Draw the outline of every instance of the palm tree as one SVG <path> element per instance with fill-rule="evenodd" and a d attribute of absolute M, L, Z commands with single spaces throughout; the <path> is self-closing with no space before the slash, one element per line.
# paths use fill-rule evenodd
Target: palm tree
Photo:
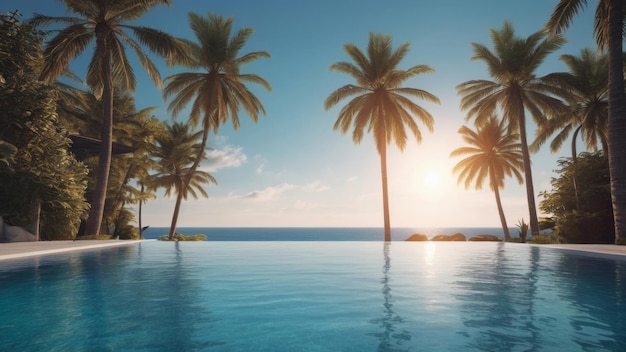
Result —
<path fill-rule="evenodd" d="M 28 22 L 36 27 L 54 24 L 69 25 L 59 31 L 48 43 L 44 52 L 45 63 L 42 69 L 41 79 L 50 82 L 66 71 L 71 61 L 82 54 L 95 39 L 95 49 L 87 70 L 86 83 L 102 101 L 104 119 L 103 124 L 97 181 L 92 200 L 90 212 L 85 231 L 86 235 L 99 235 L 104 210 L 110 165 L 111 164 L 114 87 L 118 87 L 123 91 L 134 91 L 136 84 L 135 75 L 126 54 L 125 46 L 130 47 L 135 53 L 141 65 L 155 83 L 160 87 L 161 81 L 157 68 L 141 47 L 140 43 L 145 45 L 152 51 L 169 59 L 184 54 L 184 47 L 170 35 L 157 30 L 139 26 L 133 26 L 125 23 L 138 19 L 153 7 L 162 4 L 170 5 L 171 0 L 62 0 L 66 7 L 79 17 L 51 17 L 37 14 Z M 136 40 L 125 30 L 131 31 Z"/>
<path fill-rule="evenodd" d="M 596 9 L 595 22 L 595 30 L 596 40 L 600 49 L 608 48 L 609 74 L 608 123 L 608 143 L 611 190 L 615 229 L 616 243 L 626 243 L 626 162 L 626 137 L 626 94 L 624 88 L 623 56 L 622 51 L 626 2 L 622 0 L 600 0 Z M 586 0 L 560 0 L 546 25 L 546 29 L 553 35 L 559 34 L 570 25 L 575 15 L 588 4 Z"/>
<path fill-rule="evenodd" d="M 233 18 L 224 18 L 210 13 L 207 18 L 190 12 L 189 17 L 191 27 L 199 42 L 184 41 L 190 49 L 190 56 L 178 63 L 197 71 L 179 73 L 166 78 L 167 85 L 164 90 L 165 99 L 175 96 L 168 107 L 174 118 L 190 103 L 192 103 L 191 111 L 187 121 L 193 126 L 197 126 L 202 118 L 202 140 L 200 146 L 202 150 L 206 149 L 209 131 L 217 132 L 219 127 L 230 118 L 235 131 L 240 127 L 239 112 L 241 106 L 253 121 L 257 123 L 259 113 L 266 113 L 259 99 L 247 88 L 246 83 L 259 84 L 271 92 L 271 85 L 257 74 L 245 74 L 240 72 L 241 66 L 271 55 L 264 51 L 252 52 L 239 56 L 240 51 L 254 31 L 251 27 L 241 29 L 231 36 Z M 192 176 L 202 160 L 199 154 L 188 175 Z M 169 232 L 170 239 L 174 233 L 174 223 Z"/>
<path fill-rule="evenodd" d="M 167 133 L 162 136 L 157 137 L 153 156 L 157 159 L 156 174 L 150 176 L 149 181 L 150 189 L 165 188 L 165 196 L 169 196 L 175 193 L 177 197 L 172 220 L 172 226 L 175 230 L 182 200 L 187 198 L 190 193 L 196 200 L 199 194 L 206 198 L 209 196 L 202 186 L 209 183 L 217 184 L 215 178 L 207 172 L 198 169 L 193 170 L 191 166 L 198 158 L 198 154 L 201 154 L 200 159 L 205 157 L 204 151 L 197 142 L 202 132 L 190 133 L 188 125 L 180 123 L 166 126 Z M 174 237 L 170 234 L 169 239 Z"/>
<path fill-rule="evenodd" d="M 568 109 L 561 115 L 548 120 L 540 127 L 535 140 L 530 147 L 530 151 L 537 151 L 542 144 L 555 133 L 560 130 L 550 145 L 552 152 L 557 152 L 571 131 L 574 130 L 571 142 L 572 166 L 575 170 L 577 166 L 577 136 L 581 134 L 587 148 L 593 151 L 597 151 L 598 144 L 602 144 L 603 154 L 608 156 L 608 133 L 607 129 L 608 111 L 608 56 L 597 53 L 590 49 L 582 49 L 580 57 L 569 55 L 562 55 L 561 59 L 569 68 L 571 72 L 562 72 L 550 74 L 545 77 L 566 88 L 567 93 L 564 97 L 568 104 Z M 580 209 L 579 198 L 579 189 L 574 172 L 572 179 L 577 208 Z"/>
<path fill-rule="evenodd" d="M 607 130 L 608 110 L 608 57 L 603 54 L 599 54 L 588 48 L 582 50 L 579 57 L 571 55 L 562 55 L 561 59 L 569 68 L 570 72 L 562 72 L 550 74 L 546 77 L 565 87 L 567 91 L 565 98 L 568 104 L 568 109 L 561 115 L 547 121 L 540 127 L 535 140 L 530 147 L 530 151 L 536 151 L 556 132 L 560 130 L 549 146 L 552 152 L 557 152 L 573 130 L 571 145 L 573 162 L 575 163 L 577 155 L 576 148 L 577 135 L 581 134 L 587 148 L 593 151 L 597 151 L 600 144 L 606 156 L 608 134 Z"/>
<path fill-rule="evenodd" d="M 458 174 L 458 183 L 464 182 L 466 190 L 474 181 L 476 190 L 481 190 L 486 179 L 489 179 L 489 187 L 494 193 L 502 227 L 506 241 L 510 241 L 510 236 L 501 202 L 499 190 L 504 188 L 504 181 L 506 176 L 514 176 L 521 185 L 524 180 L 519 170 L 523 170 L 523 159 L 518 134 L 508 132 L 509 128 L 502 121 L 498 121 L 495 117 L 491 117 L 484 125 L 479 127 L 474 131 L 464 125 L 458 132 L 469 146 L 455 149 L 449 157 L 468 156 L 456 164 L 453 169 L 454 173 Z"/>
<path fill-rule="evenodd" d="M 439 98 L 424 90 L 400 86 L 407 80 L 419 74 L 433 72 L 432 68 L 426 65 L 417 65 L 403 71 L 397 67 L 408 51 L 410 43 L 404 43 L 395 50 L 392 49 L 392 40 L 390 36 L 370 33 L 367 55 L 354 45 L 345 43 L 344 50 L 355 63 L 339 62 L 331 65 L 330 69 L 344 73 L 352 77 L 357 83 L 346 85 L 332 92 L 324 103 L 327 111 L 345 98 L 353 98 L 341 109 L 333 130 L 340 129 L 344 134 L 354 125 L 352 137 L 356 145 L 361 142 L 365 130 L 372 131 L 380 158 L 382 183 L 384 222 L 384 241 L 391 241 L 388 195 L 386 155 L 388 146 L 393 140 L 401 151 L 406 147 L 407 138 L 406 127 L 412 132 L 419 144 L 423 138 L 413 116 L 416 116 L 432 133 L 434 126 L 434 120 L 431 114 L 422 107 L 413 102 L 410 98 L 418 98 L 439 104 Z"/>
<path fill-rule="evenodd" d="M 526 38 L 516 37 L 511 22 L 505 22 L 501 30 L 490 29 L 495 52 L 480 44 L 472 43 L 475 54 L 471 60 L 481 60 L 486 63 L 493 80 L 471 80 L 458 85 L 457 89 L 461 97 L 461 109 L 468 110 L 467 119 L 475 119 L 476 126 L 485 123 L 490 117 L 501 109 L 510 127 L 519 133 L 524 163 L 524 172 L 532 235 L 539 235 L 539 230 L 526 129 L 526 112 L 530 113 L 536 123 L 541 124 L 548 117 L 555 116 L 564 109 L 562 102 L 553 96 L 562 91 L 541 77 L 536 77 L 534 73 L 545 57 L 560 47 L 566 40 L 560 36 L 546 38 L 544 32 L 537 32 Z"/>

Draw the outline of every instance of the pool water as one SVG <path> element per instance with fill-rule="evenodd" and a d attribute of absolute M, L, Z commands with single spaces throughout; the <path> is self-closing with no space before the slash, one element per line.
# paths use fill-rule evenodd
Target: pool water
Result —
<path fill-rule="evenodd" d="M 601 258 L 559 250 L 511 243 L 319 242 L 167 242 L 146 241 L 136 245 L 2 262 L 0 273 L 0 351 L 626 351 L 626 261 L 616 257 Z"/>

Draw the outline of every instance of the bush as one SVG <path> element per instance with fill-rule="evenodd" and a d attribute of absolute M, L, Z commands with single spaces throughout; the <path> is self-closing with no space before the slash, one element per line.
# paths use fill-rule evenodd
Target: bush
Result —
<path fill-rule="evenodd" d="M 111 235 L 105 234 L 99 234 L 101 235 L 97 235 L 81 236 L 76 238 L 76 240 L 109 240 L 113 239 Z"/>
<path fill-rule="evenodd" d="M 538 244 L 558 244 L 560 243 L 559 239 L 555 236 L 547 234 L 538 234 L 540 235 L 535 235 L 530 238 L 529 243 Z"/>
<path fill-rule="evenodd" d="M 172 241 L 205 241 L 207 240 L 207 236 L 203 234 L 190 235 L 186 235 L 178 233 L 176 233 L 173 237 Z M 168 235 L 163 235 L 158 238 L 159 241 L 169 241 Z"/>

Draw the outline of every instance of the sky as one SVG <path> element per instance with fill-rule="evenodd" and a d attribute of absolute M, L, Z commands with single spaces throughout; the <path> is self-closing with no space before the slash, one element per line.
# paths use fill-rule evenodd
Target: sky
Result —
<path fill-rule="evenodd" d="M 352 82 L 348 76 L 328 69 L 331 64 L 349 59 L 343 50 L 343 44 L 351 43 L 365 50 L 369 33 L 390 34 L 395 48 L 406 41 L 410 43 L 409 52 L 399 66 L 402 70 L 418 64 L 430 65 L 436 72 L 416 76 L 405 85 L 423 89 L 437 96 L 442 104 L 418 101 L 435 119 L 434 133 L 429 133 L 424 125 L 418 123 L 424 138 L 420 145 L 411 139 L 402 153 L 394 146 L 388 150 L 389 197 L 392 227 L 499 227 L 500 223 L 493 194 L 487 186 L 479 191 L 458 185 L 452 168 L 461 158 L 450 159 L 450 151 L 465 145 L 456 131 L 466 123 L 455 87 L 462 82 L 475 79 L 490 79 L 485 63 L 473 60 L 472 41 L 492 48 L 489 30 L 502 28 L 505 21 L 511 21 L 518 36 L 525 37 L 543 28 L 557 2 L 553 0 L 504 1 L 500 0 L 392 0 L 383 2 L 379 0 L 172 0 L 172 7 L 158 6 L 132 24 L 149 26 L 189 40 L 197 40 L 189 27 L 188 12 L 206 16 L 211 12 L 224 17 L 234 17 L 234 29 L 247 27 L 256 29 L 240 53 L 267 51 L 272 56 L 241 67 L 243 73 L 257 73 L 273 86 L 270 93 L 259 86 L 249 85 L 268 113 L 255 124 L 246 116 L 240 116 L 241 126 L 237 132 L 228 123 L 209 139 L 209 159 L 201 165 L 217 179 L 218 185 L 208 187 L 209 199 L 189 199 L 182 204 L 178 227 L 383 227 L 380 160 L 371 135 L 366 135 L 359 145 L 354 144 L 350 132 L 346 136 L 332 128 L 344 100 L 326 112 L 323 101 L 336 89 Z M 583 47 L 595 48 L 593 37 L 593 12 L 598 1 L 590 1 L 588 9 L 578 15 L 565 33 L 568 43 L 547 58 L 536 75 L 568 70 L 559 57 L 564 54 L 578 55 Z M 559 158 L 571 155 L 566 146 L 554 155 L 545 144 L 538 153 L 531 155 L 536 198 L 540 201 L 539 192 L 551 190 L 550 182 Z M 162 95 L 139 66 L 134 65 L 138 81 L 135 97 L 137 108 L 158 107 L 154 115 L 165 121 L 173 120 Z M 522 219 L 529 223 L 525 187 L 510 178 L 501 194 L 508 225 L 512 227 Z M 61 2 L 48 0 L 1 0 L 0 12 L 19 10 L 26 20 L 36 13 L 54 16 L 67 15 Z M 153 227 L 170 225 L 175 199 L 164 197 L 162 191 L 143 207 L 143 223 Z M 91 52 L 87 55 L 77 58 L 69 67 L 82 77 Z M 160 58 L 153 56 L 163 78 L 179 71 L 165 66 Z M 535 125 L 528 123 L 529 136 L 534 137 Z M 187 114 L 184 110 L 176 120 L 185 122 Z"/>

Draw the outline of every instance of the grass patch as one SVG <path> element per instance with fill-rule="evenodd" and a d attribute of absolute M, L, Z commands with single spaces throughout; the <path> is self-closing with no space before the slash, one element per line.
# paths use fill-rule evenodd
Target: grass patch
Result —
<path fill-rule="evenodd" d="M 173 237 L 172 241 L 205 241 L 207 240 L 207 236 L 203 234 L 187 235 L 176 233 Z M 168 235 L 164 235 L 159 237 L 158 238 L 159 241 L 169 241 Z"/>
<path fill-rule="evenodd" d="M 75 240 L 109 240 L 113 239 L 111 235 L 99 234 L 101 235 L 96 235 L 80 236 L 75 238 Z"/>

